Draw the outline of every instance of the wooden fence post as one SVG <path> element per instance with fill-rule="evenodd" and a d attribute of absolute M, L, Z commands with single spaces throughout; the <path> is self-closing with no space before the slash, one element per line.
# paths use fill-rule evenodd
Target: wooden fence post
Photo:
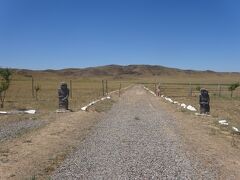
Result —
<path fill-rule="evenodd" d="M 221 85 L 219 83 L 218 88 L 218 97 L 222 96 L 221 95 Z"/>
<path fill-rule="evenodd" d="M 106 79 L 105 83 L 106 82 L 105 86 L 106 84 L 106 95 L 108 95 L 108 81 Z"/>
<path fill-rule="evenodd" d="M 103 97 L 105 95 L 104 92 L 104 80 L 102 80 L 102 91 L 103 95 L 102 93 Z"/>
<path fill-rule="evenodd" d="M 120 96 L 121 86 L 121 82 L 120 84 L 119 89 L 119 98 Z"/>
<path fill-rule="evenodd" d="M 157 86 L 155 82 L 154 85 L 155 90 L 154 91 L 156 95 L 157 93 Z"/>
<path fill-rule="evenodd" d="M 34 78 L 32 77 L 31 76 L 32 80 L 31 78 L 32 84 L 32 96 L 34 99 Z"/>
<path fill-rule="evenodd" d="M 192 96 L 192 85 L 193 84 L 189 83 L 189 96 Z"/>
<path fill-rule="evenodd" d="M 72 100 L 72 80 L 70 80 L 70 97 Z"/>

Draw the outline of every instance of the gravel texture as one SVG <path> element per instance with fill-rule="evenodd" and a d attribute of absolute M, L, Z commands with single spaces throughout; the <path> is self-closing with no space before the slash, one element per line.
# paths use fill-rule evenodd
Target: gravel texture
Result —
<path fill-rule="evenodd" d="M 218 173 L 213 162 L 207 166 L 202 164 L 195 153 L 186 151 L 184 147 L 185 145 L 178 133 L 178 128 L 173 118 L 168 115 L 158 106 L 156 106 L 157 98 L 150 95 L 140 86 L 135 86 L 124 94 L 118 103 L 114 104 L 112 109 L 106 114 L 105 118 L 100 121 L 93 130 L 91 134 L 83 141 L 75 153 L 71 154 L 53 174 L 51 179 L 218 179 Z"/>
<path fill-rule="evenodd" d="M 27 120 L 15 121 L 7 123 L 1 124 L 0 129 L 0 142 L 11 138 L 17 137 L 17 136 L 26 132 L 32 129 L 37 128 L 43 125 L 44 123 L 43 121 L 37 120 L 33 120 L 29 119 Z"/>

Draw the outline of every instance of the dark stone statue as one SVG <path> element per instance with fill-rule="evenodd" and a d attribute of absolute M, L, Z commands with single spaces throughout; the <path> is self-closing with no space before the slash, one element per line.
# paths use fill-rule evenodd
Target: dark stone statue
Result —
<path fill-rule="evenodd" d="M 202 88 L 200 91 L 199 101 L 200 107 L 200 113 L 203 114 L 209 114 L 210 110 L 210 98 L 207 90 Z"/>
<path fill-rule="evenodd" d="M 68 110 L 68 105 L 69 89 L 67 88 L 67 84 L 64 82 L 62 82 L 60 88 L 58 89 L 59 105 L 59 109 L 63 109 Z"/>

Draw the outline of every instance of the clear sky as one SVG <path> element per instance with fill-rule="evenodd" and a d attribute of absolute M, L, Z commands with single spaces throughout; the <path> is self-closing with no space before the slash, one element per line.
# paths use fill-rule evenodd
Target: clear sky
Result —
<path fill-rule="evenodd" d="M 0 67 L 7 67 L 37 69 L 46 69 L 77 68 L 113 64 L 119 64 L 123 65 L 132 64 L 149 64 L 160 65 L 185 69 L 212 70 L 219 71 L 233 71 L 240 72 L 240 0 L 0 0 Z"/>

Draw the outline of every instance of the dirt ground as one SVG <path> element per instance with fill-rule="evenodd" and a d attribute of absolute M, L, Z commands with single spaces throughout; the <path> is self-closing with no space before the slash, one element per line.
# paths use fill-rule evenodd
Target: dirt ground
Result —
<path fill-rule="evenodd" d="M 13 139 L 7 140 L 1 143 L 0 144 L 0 155 L 1 159 L 0 164 L 0 179 L 30 179 L 36 177 L 39 179 L 47 179 L 51 174 L 61 163 L 65 159 L 67 155 L 73 151 L 88 134 L 96 123 L 101 120 L 102 117 L 105 112 L 97 112 L 93 109 L 89 112 L 81 112 L 83 111 L 68 113 L 50 115 L 49 123 L 43 127 L 26 133 Z M 159 98 L 158 103 L 155 103 L 154 106 L 161 106 L 165 111 L 179 122 L 181 140 L 188 144 L 188 151 L 190 151 L 201 158 L 207 164 L 216 159 L 221 165 L 222 179 L 240 179 L 240 173 L 238 170 L 240 166 L 239 148 L 240 146 L 238 135 L 233 135 L 224 129 L 215 124 L 213 119 L 210 117 L 200 117 L 196 116 L 192 113 L 184 112 L 180 109 L 177 109 L 174 105 L 166 103 Z M 117 95 L 113 98 L 117 100 Z"/>
<path fill-rule="evenodd" d="M 99 113 L 92 112 L 90 113 L 84 112 L 80 111 L 82 112 L 78 112 L 55 114 L 54 118 L 51 123 L 42 128 L 32 131 L 21 136 L 11 140 L 5 141 L 1 143 L 0 152 L 0 157 L 2 157 L 2 161 L 0 163 L 0 179 L 21 179 L 37 177 L 40 179 L 46 179 L 48 175 L 52 172 L 66 156 L 67 154 L 71 152 L 86 135 L 90 130 L 93 125 L 98 121 Z"/>
<path fill-rule="evenodd" d="M 180 108 L 176 108 L 176 106 L 160 100 L 159 101 L 160 106 L 170 115 L 179 122 L 179 126 L 182 127 L 179 132 L 182 140 L 187 144 L 187 151 L 191 152 L 202 159 L 207 165 L 216 160 L 220 166 L 221 179 L 240 179 L 240 173 L 239 169 L 240 165 L 240 159 L 239 155 L 240 151 L 240 139 L 239 135 L 231 133 L 227 128 L 216 124 L 216 119 L 213 117 L 208 117 L 206 116 L 200 117 L 191 112 L 184 111 Z"/>

